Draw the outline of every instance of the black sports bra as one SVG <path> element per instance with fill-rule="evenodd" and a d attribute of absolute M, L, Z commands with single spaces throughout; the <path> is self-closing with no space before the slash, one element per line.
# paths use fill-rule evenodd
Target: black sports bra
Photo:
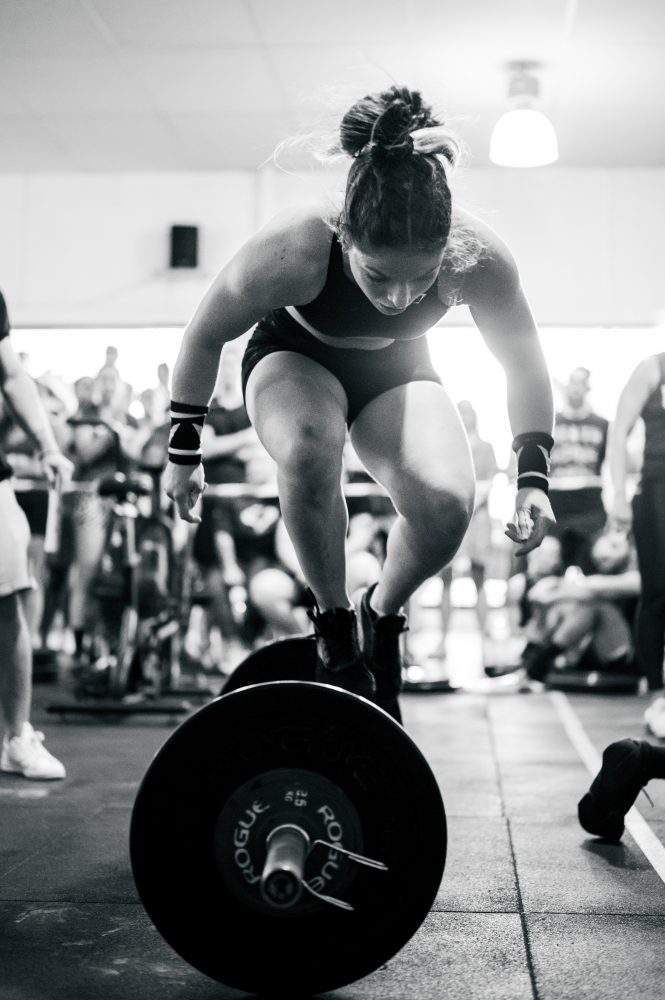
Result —
<path fill-rule="evenodd" d="M 344 273 L 342 248 L 337 237 L 333 235 L 325 285 L 315 299 L 308 303 L 295 306 L 300 316 L 318 332 L 329 337 L 347 338 L 362 337 L 389 338 L 393 340 L 409 340 L 421 337 L 448 311 L 449 306 L 439 299 L 436 280 L 421 301 L 411 305 L 402 313 L 392 316 L 385 315 L 375 308 L 359 286 Z"/>

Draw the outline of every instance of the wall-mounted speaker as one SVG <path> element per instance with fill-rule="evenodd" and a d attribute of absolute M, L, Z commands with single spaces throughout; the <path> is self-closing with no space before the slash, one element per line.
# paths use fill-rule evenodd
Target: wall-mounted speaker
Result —
<path fill-rule="evenodd" d="M 170 268 L 196 268 L 198 264 L 198 226 L 172 225 L 170 232 Z"/>

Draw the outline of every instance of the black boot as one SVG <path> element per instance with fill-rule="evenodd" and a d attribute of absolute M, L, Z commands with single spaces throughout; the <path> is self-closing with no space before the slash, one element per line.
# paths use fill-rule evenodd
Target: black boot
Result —
<path fill-rule="evenodd" d="M 601 769 L 589 789 L 578 804 L 578 815 L 581 826 L 589 833 L 618 843 L 624 831 L 624 817 L 634 803 L 640 791 L 652 777 L 658 776 L 659 764 L 662 773 L 662 764 L 653 752 L 660 750 L 643 741 L 626 739 L 610 744 L 603 753 Z"/>
<path fill-rule="evenodd" d="M 377 691 L 375 702 L 401 724 L 402 720 L 398 697 L 402 687 L 403 660 L 400 645 L 400 634 L 407 630 L 405 615 L 398 614 L 379 616 L 371 607 L 370 602 L 376 583 L 365 591 L 359 603 L 359 613 L 363 652 L 367 663 L 375 678 Z"/>
<path fill-rule="evenodd" d="M 307 611 L 308 617 L 312 620 L 317 641 L 317 664 L 315 678 L 317 682 L 334 685 L 366 698 L 373 700 L 375 695 L 376 687 L 373 676 L 365 663 L 360 647 L 356 613 L 351 609 L 335 608 L 321 613 L 316 605 Z"/>
<path fill-rule="evenodd" d="M 552 643 L 540 644 L 528 642 L 521 655 L 521 664 L 525 668 L 529 680 L 544 682 L 548 672 L 553 668 L 555 657 L 562 652 L 564 648 Z"/>

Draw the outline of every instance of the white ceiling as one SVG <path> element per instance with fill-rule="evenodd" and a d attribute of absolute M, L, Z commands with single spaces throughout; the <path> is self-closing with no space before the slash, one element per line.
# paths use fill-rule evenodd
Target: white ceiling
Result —
<path fill-rule="evenodd" d="M 281 138 L 299 131 L 321 113 L 323 99 L 343 111 L 349 100 L 394 81 L 420 87 L 426 98 L 453 117 L 470 148 L 472 166 L 486 166 L 490 126 L 505 107 L 505 63 L 516 58 L 542 61 L 543 104 L 557 127 L 563 165 L 665 166 L 665 0 L 0 0 L 0 171 L 155 170 L 257 168 Z"/>

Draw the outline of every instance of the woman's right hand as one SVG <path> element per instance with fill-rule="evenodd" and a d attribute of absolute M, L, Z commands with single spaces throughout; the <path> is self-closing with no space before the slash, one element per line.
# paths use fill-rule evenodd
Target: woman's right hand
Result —
<path fill-rule="evenodd" d="M 193 465 L 178 465 L 168 461 L 163 478 L 163 486 L 168 497 L 174 501 L 179 515 L 183 520 L 197 524 L 201 522 L 201 515 L 193 513 L 206 486 L 203 464 Z"/>

